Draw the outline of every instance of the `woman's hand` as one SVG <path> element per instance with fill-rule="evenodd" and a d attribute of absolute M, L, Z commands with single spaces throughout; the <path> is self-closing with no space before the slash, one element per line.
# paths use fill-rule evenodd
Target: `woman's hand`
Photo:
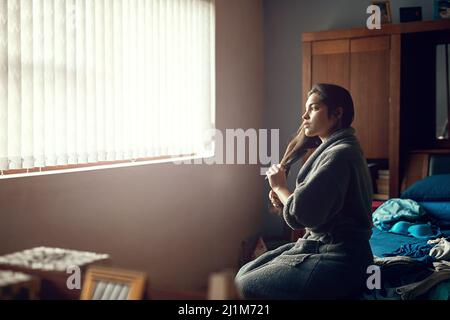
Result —
<path fill-rule="evenodd" d="M 272 204 L 275 208 L 282 208 L 284 206 L 283 204 L 276 193 L 272 190 L 270 190 L 269 194 L 269 198 Z"/>
<path fill-rule="evenodd" d="M 276 165 L 272 165 L 266 173 L 271 187 L 276 193 L 278 189 L 287 189 L 287 185 L 286 178 L 285 169 L 279 164 Z"/>

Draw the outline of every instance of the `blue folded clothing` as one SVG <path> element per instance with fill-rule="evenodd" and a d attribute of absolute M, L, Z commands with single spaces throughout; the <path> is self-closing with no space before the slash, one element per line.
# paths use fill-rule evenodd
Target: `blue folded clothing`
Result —
<path fill-rule="evenodd" d="M 441 236 L 442 234 L 439 227 L 435 226 L 430 223 L 413 223 L 405 221 L 399 221 L 393 225 L 389 231 L 390 232 L 398 234 L 407 235 L 413 236 L 413 237 L 422 239 L 435 238 Z"/>
<path fill-rule="evenodd" d="M 420 243 L 413 244 L 407 244 L 403 245 L 399 248 L 393 252 L 382 254 L 386 257 L 395 256 L 408 256 L 417 260 L 425 263 L 431 266 L 433 261 L 435 261 L 434 257 L 429 255 L 430 251 L 434 246 L 434 244 Z"/>

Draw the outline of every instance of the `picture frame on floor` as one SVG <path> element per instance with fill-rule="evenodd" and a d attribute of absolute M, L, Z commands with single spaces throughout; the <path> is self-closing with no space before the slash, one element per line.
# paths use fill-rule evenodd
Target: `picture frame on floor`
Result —
<path fill-rule="evenodd" d="M 87 271 L 84 281 L 80 297 L 81 300 L 139 300 L 143 298 L 145 290 L 146 280 L 146 274 L 142 272 L 113 268 L 97 266 L 92 266 Z"/>

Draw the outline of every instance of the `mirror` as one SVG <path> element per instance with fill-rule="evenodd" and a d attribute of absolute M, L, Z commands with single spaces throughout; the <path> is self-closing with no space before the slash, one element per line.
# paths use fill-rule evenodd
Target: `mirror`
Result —
<path fill-rule="evenodd" d="M 450 44 L 438 44 L 436 48 L 436 131 L 435 133 L 438 140 L 449 140 L 448 120 L 450 116 L 450 77 L 449 79 L 450 72 L 449 68 L 450 62 L 449 52 Z"/>

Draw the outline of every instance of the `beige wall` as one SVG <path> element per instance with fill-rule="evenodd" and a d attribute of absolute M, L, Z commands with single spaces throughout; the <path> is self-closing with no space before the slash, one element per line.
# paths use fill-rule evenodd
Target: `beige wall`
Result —
<path fill-rule="evenodd" d="M 236 267 L 241 240 L 259 230 L 263 208 L 263 179 L 259 174 L 259 166 L 241 165 L 193 165 L 156 164 L 143 166 L 12 179 L 0 180 L 0 254 L 42 245 L 109 253 L 115 265 L 147 271 L 152 284 L 155 288 L 193 290 L 205 286 L 208 274 L 226 267 Z M 218 128 L 261 128 L 264 90 L 262 0 L 216 0 L 217 18 L 217 107 L 216 118 Z"/>

